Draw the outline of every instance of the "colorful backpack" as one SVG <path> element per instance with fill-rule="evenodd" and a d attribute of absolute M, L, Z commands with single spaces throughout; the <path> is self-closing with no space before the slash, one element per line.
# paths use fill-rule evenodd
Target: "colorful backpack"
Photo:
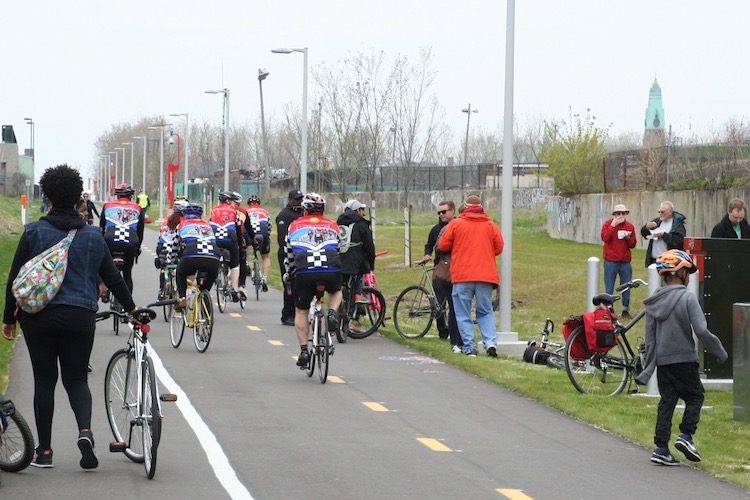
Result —
<path fill-rule="evenodd" d="M 68 262 L 68 251 L 77 231 L 73 229 L 58 243 L 31 259 L 22 266 L 12 285 L 13 294 L 16 299 L 18 307 L 24 311 L 31 314 L 37 313 L 46 307 L 56 295 L 65 278 Z"/>

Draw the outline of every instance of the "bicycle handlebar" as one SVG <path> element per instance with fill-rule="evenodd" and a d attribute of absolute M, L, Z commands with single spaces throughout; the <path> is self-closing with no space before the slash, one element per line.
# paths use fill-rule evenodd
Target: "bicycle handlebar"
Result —
<path fill-rule="evenodd" d="M 127 312 L 122 312 L 114 310 L 108 310 L 95 313 L 95 318 L 97 322 L 108 318 L 114 315 L 126 319 L 131 322 L 136 321 L 141 324 L 147 324 L 157 316 L 156 312 L 151 309 L 153 307 L 159 307 L 178 304 L 179 300 L 175 299 L 167 299 L 148 304 L 146 307 L 141 308 L 137 308 L 132 316 Z"/>
<path fill-rule="evenodd" d="M 640 285 L 644 285 L 648 286 L 648 283 L 640 279 L 635 279 L 633 280 L 622 284 L 615 289 L 617 292 L 621 292 L 627 290 L 631 288 L 636 288 L 640 286 Z"/>

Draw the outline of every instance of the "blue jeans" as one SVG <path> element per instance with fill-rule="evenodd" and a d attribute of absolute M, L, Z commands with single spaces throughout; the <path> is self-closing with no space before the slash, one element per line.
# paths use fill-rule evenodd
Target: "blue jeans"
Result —
<path fill-rule="evenodd" d="M 452 284 L 452 294 L 457 324 L 463 343 L 463 352 L 468 354 L 477 347 L 474 337 L 474 326 L 471 315 L 472 300 L 476 298 L 476 318 L 485 348 L 496 347 L 497 336 L 494 313 L 492 307 L 492 293 L 493 287 L 490 283 L 478 282 L 464 282 Z"/>
<path fill-rule="evenodd" d="M 629 281 L 632 279 L 632 267 L 630 262 L 619 262 L 604 260 L 604 272 L 605 292 L 609 294 L 613 294 L 616 278 L 619 274 L 620 281 L 620 285 Z M 622 293 L 622 305 L 623 311 L 629 310 L 630 296 L 630 290 L 627 290 Z"/>

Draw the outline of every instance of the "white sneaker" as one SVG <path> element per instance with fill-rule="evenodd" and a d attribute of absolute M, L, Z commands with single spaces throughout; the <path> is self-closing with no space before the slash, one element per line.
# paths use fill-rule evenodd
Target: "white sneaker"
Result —
<path fill-rule="evenodd" d="M 452 352 L 454 353 L 461 354 L 462 352 L 462 348 L 456 345 L 452 346 Z"/>

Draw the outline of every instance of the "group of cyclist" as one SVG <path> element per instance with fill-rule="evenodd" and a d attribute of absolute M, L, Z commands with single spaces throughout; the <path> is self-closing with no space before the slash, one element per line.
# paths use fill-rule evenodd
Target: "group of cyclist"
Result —
<path fill-rule="evenodd" d="M 200 271 L 206 274 L 201 288 L 210 290 L 218 276 L 222 255 L 228 260 L 232 301 L 244 299 L 244 286 L 247 275 L 247 247 L 253 244 L 261 256 L 263 267 L 261 282 L 263 291 L 267 291 L 267 276 L 270 269 L 270 249 L 271 223 L 269 212 L 262 207 L 258 195 L 249 196 L 247 210 L 241 206 L 243 199 L 238 192 L 221 191 L 219 195 L 219 202 L 204 220 L 202 206 L 179 196 L 174 202 L 172 211 L 162 224 L 157 244 L 155 266 L 160 269 L 169 264 L 175 265 L 175 279 L 180 301 L 176 308 L 186 308 L 187 278 Z M 295 199 L 301 198 L 301 215 L 287 225 L 279 260 L 283 264 L 284 282 L 289 285 L 294 306 L 293 322 L 300 346 L 297 365 L 303 367 L 308 364 L 308 312 L 317 286 L 322 286 L 328 294 L 328 329 L 335 334 L 339 326 L 337 310 L 342 300 L 342 258 L 339 252 L 340 234 L 337 222 L 324 216 L 326 202 L 323 196 L 312 192 L 305 195 L 295 189 Z M 128 184 L 120 184 L 115 190 L 116 199 L 105 203 L 101 211 L 100 225 L 110 251 L 123 256 L 122 275 L 132 292 L 132 267 L 140 251 L 143 238 L 145 212 L 133 199 L 134 189 Z M 375 258 L 371 238 L 366 252 Z M 164 274 L 160 273 L 159 290 L 163 289 Z M 363 210 L 361 203 L 357 210 Z"/>

